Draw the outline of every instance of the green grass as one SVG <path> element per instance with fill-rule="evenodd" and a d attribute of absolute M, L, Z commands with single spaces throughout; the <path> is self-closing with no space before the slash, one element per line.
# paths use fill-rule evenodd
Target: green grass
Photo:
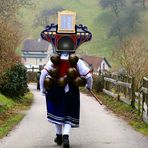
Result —
<path fill-rule="evenodd" d="M 0 110 L 0 114 L 6 111 L 7 110 L 11 109 L 15 104 L 15 102 L 11 99 L 7 97 L 3 96 L 5 95 L 0 94 L 0 103 L 1 105 Z"/>
<path fill-rule="evenodd" d="M 23 119 L 24 115 L 25 114 L 15 114 L 13 115 L 9 118 L 6 120 L 5 121 L 1 126 L 0 124 L 0 138 L 2 138 L 8 134 L 10 130 L 12 130 L 18 122 L 19 122 Z"/>
<path fill-rule="evenodd" d="M 63 7 L 61 8 L 66 9 L 77 12 L 77 19 L 76 23 L 79 24 L 83 24 L 87 26 L 90 31 L 91 31 L 93 36 L 91 41 L 87 43 L 81 45 L 77 51 L 79 53 L 83 53 L 91 55 L 106 57 L 112 65 L 113 67 L 119 65 L 119 63 L 115 62 L 113 57 L 112 56 L 113 51 L 116 47 L 115 46 L 117 42 L 117 38 L 108 38 L 108 33 L 112 24 L 114 15 L 110 9 L 102 9 L 99 4 L 99 0 L 91 0 L 93 1 L 87 0 L 56 0 L 46 0 L 42 1 L 36 0 L 32 0 L 36 5 L 36 6 L 30 9 L 29 8 L 25 8 L 21 9 L 19 13 L 20 17 L 18 17 L 20 21 L 23 25 L 24 26 L 22 32 L 24 34 L 24 38 L 39 38 L 40 36 L 40 32 L 45 28 L 41 27 L 33 27 L 33 21 L 36 15 L 37 15 L 44 9 L 52 9 L 56 7 Z M 136 31 L 130 35 L 128 36 L 133 37 L 144 40 L 148 45 L 148 31 L 146 27 L 148 23 L 148 8 L 145 9 L 145 10 L 141 8 L 140 12 L 140 16 L 141 20 Z M 57 23 L 57 14 L 54 15 L 54 16 L 50 18 L 50 23 Z"/>
<path fill-rule="evenodd" d="M 33 100 L 33 94 L 30 92 L 28 93 L 19 100 L 15 102 L 17 103 L 16 107 L 19 109 L 24 110 L 29 109 L 31 104 Z"/>
<path fill-rule="evenodd" d="M 116 114 L 126 120 L 134 129 L 147 136 L 148 136 L 148 124 L 146 124 L 138 114 L 138 111 L 135 109 L 134 109 L 130 106 L 126 104 L 121 101 L 117 101 L 117 100 L 113 98 L 108 96 L 101 93 L 98 96 L 103 102 L 106 106 Z"/>
<path fill-rule="evenodd" d="M 133 121 L 128 122 L 131 124 L 129 125 L 131 125 L 138 131 L 141 133 L 142 133 L 147 136 L 148 136 L 148 124 L 144 123 L 141 119 L 141 121 L 137 120 L 139 121 L 135 120 Z"/>
<path fill-rule="evenodd" d="M 0 101 L 2 106 L 0 106 L 0 138 L 2 138 L 8 134 L 9 132 L 10 131 L 11 131 L 13 127 L 21 121 L 25 115 L 20 111 L 23 111 L 29 109 L 32 103 L 33 99 L 33 94 L 29 92 L 30 93 L 28 93 L 24 96 L 18 100 L 17 99 L 13 99 L 3 96 L 5 95 L 0 94 Z"/>
<path fill-rule="evenodd" d="M 98 4 L 98 0 L 92 0 L 94 1 L 86 0 L 70 0 L 72 1 L 64 0 L 60 1 L 50 0 L 50 2 L 47 0 L 42 1 L 36 0 L 36 7 L 33 9 L 21 9 L 20 12 L 20 16 L 22 16 L 18 19 L 24 24 L 24 31 L 25 37 L 37 38 L 40 36 L 40 32 L 44 29 L 41 27 L 32 28 L 34 17 L 39 14 L 42 9 L 48 8 L 49 10 L 55 7 L 61 7 L 64 9 L 66 9 L 74 11 L 77 13 L 77 24 L 81 24 L 86 25 L 93 35 L 92 41 L 82 45 L 78 50 L 80 50 L 77 52 L 82 52 L 86 50 L 87 54 L 93 55 L 110 57 L 112 53 L 113 45 L 112 38 L 111 40 L 107 38 L 107 34 L 112 18 L 110 14 L 109 14 L 101 8 L 100 8 Z M 57 23 L 57 15 L 54 16 L 54 17 L 50 19 L 51 23 Z"/>
<path fill-rule="evenodd" d="M 135 109 L 134 109 L 130 106 L 126 104 L 121 101 L 119 101 L 113 98 L 108 96 L 103 93 L 96 93 L 95 91 L 95 93 L 105 106 L 107 106 L 108 109 L 112 111 L 118 116 L 122 118 L 130 125 L 136 130 L 141 133 L 147 136 L 148 136 L 148 124 L 146 124 L 138 114 L 138 111 Z M 81 88 L 81 91 L 85 93 L 89 94 L 88 91 L 87 91 L 83 88 Z"/>

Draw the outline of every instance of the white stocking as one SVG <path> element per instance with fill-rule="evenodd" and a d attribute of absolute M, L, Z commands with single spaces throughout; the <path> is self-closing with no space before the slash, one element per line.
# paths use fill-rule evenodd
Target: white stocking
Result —
<path fill-rule="evenodd" d="M 56 124 L 55 123 L 56 129 L 56 134 L 61 135 L 62 133 L 62 125 Z"/>
<path fill-rule="evenodd" d="M 64 124 L 63 131 L 63 135 L 69 135 L 70 133 L 71 125 L 69 124 Z"/>

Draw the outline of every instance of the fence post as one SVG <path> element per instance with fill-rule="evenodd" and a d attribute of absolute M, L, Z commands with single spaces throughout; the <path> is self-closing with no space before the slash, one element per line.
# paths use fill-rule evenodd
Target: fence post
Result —
<path fill-rule="evenodd" d="M 34 72 L 34 66 L 32 66 L 32 72 Z"/>
<path fill-rule="evenodd" d="M 145 100 L 147 108 L 147 118 L 148 116 L 148 90 L 147 92 Z M 148 80 L 146 83 L 146 88 L 148 89 Z"/>
<path fill-rule="evenodd" d="M 105 73 L 103 79 L 103 89 L 106 89 L 106 81 L 104 79 L 106 77 Z"/>
<path fill-rule="evenodd" d="M 105 80 L 104 79 L 105 75 L 100 75 L 101 79 L 102 90 L 100 91 L 103 91 L 104 87 Z"/>
<path fill-rule="evenodd" d="M 143 96 L 142 99 L 142 114 L 141 115 L 143 119 L 143 117 L 144 105 L 145 97 L 145 93 L 143 91 L 142 96 Z"/>
<path fill-rule="evenodd" d="M 146 101 L 147 111 L 147 118 L 148 116 L 148 94 L 146 94 L 145 103 Z M 147 82 L 147 84 L 148 84 L 148 83 Z"/>
<path fill-rule="evenodd" d="M 132 78 L 131 91 L 131 104 L 132 108 L 135 108 L 135 78 L 133 76 Z"/>
<path fill-rule="evenodd" d="M 120 98 L 120 87 L 121 86 L 117 85 L 117 99 L 119 102 Z M 117 81 L 121 80 L 120 79 L 120 75 L 117 76 Z"/>
<path fill-rule="evenodd" d="M 140 94 L 139 92 L 137 98 L 138 96 L 138 113 L 139 117 L 141 112 L 140 111 L 140 102 L 141 104 L 140 99 Z"/>

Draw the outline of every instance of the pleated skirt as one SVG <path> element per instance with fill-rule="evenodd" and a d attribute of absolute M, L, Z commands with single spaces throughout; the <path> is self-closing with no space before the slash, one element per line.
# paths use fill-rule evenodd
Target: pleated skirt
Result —
<path fill-rule="evenodd" d="M 80 108 L 80 97 L 79 88 L 75 86 L 69 84 L 69 90 L 66 94 L 64 88 L 57 86 L 56 85 L 52 87 L 52 88 L 47 91 L 46 97 L 47 113 L 47 117 L 49 121 L 53 123 L 62 125 L 65 124 L 69 124 L 73 127 L 79 127 Z"/>

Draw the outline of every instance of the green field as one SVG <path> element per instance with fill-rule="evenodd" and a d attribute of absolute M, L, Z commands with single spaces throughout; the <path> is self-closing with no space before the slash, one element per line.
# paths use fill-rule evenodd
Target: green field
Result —
<path fill-rule="evenodd" d="M 19 13 L 19 19 L 23 24 L 24 28 L 23 32 L 24 36 L 24 38 L 39 38 L 40 34 L 40 32 L 45 28 L 41 27 L 33 27 L 33 21 L 36 15 L 40 15 L 39 14 L 42 10 L 47 9 L 51 10 L 51 9 L 59 7 L 68 10 L 75 11 L 77 14 L 77 24 L 82 24 L 87 26 L 90 31 L 91 31 L 93 36 L 92 41 L 85 44 L 80 47 L 79 48 L 77 52 L 80 53 L 84 53 L 92 55 L 101 56 L 105 57 L 112 63 L 113 63 L 112 52 L 115 47 L 116 42 L 117 44 L 117 39 L 115 38 L 108 38 L 107 35 L 110 29 L 111 25 L 113 21 L 113 14 L 111 10 L 109 9 L 102 9 L 99 4 L 99 0 L 91 0 L 93 1 L 87 0 L 46 0 L 42 1 L 36 0 L 31 0 L 35 3 L 36 7 L 30 8 L 21 9 Z M 146 27 L 148 23 L 148 11 L 147 7 L 144 11 L 141 7 L 141 11 L 140 13 L 141 19 L 139 24 L 138 25 L 138 29 L 131 35 L 130 36 L 145 40 L 146 44 L 148 41 L 148 31 Z M 57 13 L 50 18 L 50 22 L 53 23 L 57 23 Z"/>

